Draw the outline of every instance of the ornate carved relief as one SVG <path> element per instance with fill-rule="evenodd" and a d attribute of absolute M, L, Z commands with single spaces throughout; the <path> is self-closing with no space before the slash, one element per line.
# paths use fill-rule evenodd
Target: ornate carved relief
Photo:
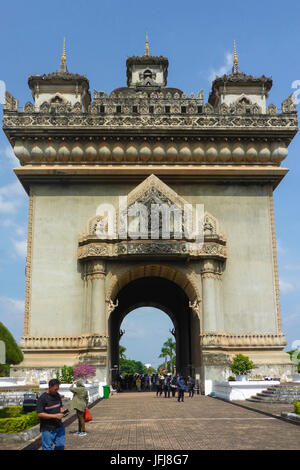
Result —
<path fill-rule="evenodd" d="M 296 103 L 294 93 L 292 93 L 287 99 L 282 102 L 282 113 L 295 113 L 296 111 Z"/>
<path fill-rule="evenodd" d="M 201 320 L 201 299 L 195 299 L 193 302 L 189 301 L 189 306 L 195 315 Z"/>
<path fill-rule="evenodd" d="M 108 337 L 103 335 L 99 335 L 95 334 L 91 335 L 87 334 L 88 335 L 72 336 L 57 336 L 53 337 L 43 336 L 27 336 L 22 338 L 21 343 L 22 350 L 38 350 L 43 349 L 52 350 L 50 349 L 59 350 L 67 350 L 71 349 L 80 350 L 94 349 L 92 348 L 106 350 L 108 342 Z"/>
<path fill-rule="evenodd" d="M 27 114 L 15 113 L 4 113 L 3 124 L 4 129 L 15 128 L 17 129 L 29 126 L 32 128 L 37 127 L 79 127 L 122 128 L 126 129 L 141 128 L 163 128 L 167 129 L 174 128 L 206 128 L 228 130 L 236 129 L 255 130 L 258 128 L 265 128 L 269 130 L 279 131 L 288 128 L 297 130 L 297 116 L 269 115 L 270 114 L 256 116 L 238 114 L 234 106 L 229 107 L 229 115 L 225 115 L 225 107 L 222 108 L 222 113 L 218 114 L 186 115 L 182 116 L 178 115 L 168 116 L 157 115 L 125 116 L 99 115 L 84 113 L 78 107 L 82 105 L 77 104 L 75 110 L 73 106 L 71 113 L 62 115 L 58 113 L 51 115 L 43 113 Z M 290 102 L 284 102 L 283 107 L 285 113 L 292 113 L 294 109 L 294 103 Z M 14 104 L 7 104 L 7 106 L 17 106 Z"/>
<path fill-rule="evenodd" d="M 107 312 L 108 316 L 113 312 L 118 305 L 118 298 L 115 303 L 110 299 L 109 299 L 105 302 L 107 302 Z"/>
<path fill-rule="evenodd" d="M 205 349 L 212 349 L 216 348 L 221 349 L 236 349 L 240 348 L 247 349 L 283 349 L 286 344 L 284 336 L 280 334 L 240 334 L 218 333 L 211 333 L 207 332 L 200 335 L 200 340 L 201 346 Z"/>

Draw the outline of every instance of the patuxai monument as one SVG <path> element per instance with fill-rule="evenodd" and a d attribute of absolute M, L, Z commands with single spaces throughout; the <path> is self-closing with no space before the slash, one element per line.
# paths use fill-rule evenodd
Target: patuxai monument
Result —
<path fill-rule="evenodd" d="M 182 90 L 167 86 L 169 61 L 166 57 L 151 55 L 147 40 L 144 55 L 126 58 L 127 85 L 109 92 L 90 90 L 88 77 L 69 72 L 64 50 L 58 72 L 29 76 L 28 83 L 33 98 L 20 109 L 18 100 L 7 92 L 4 108 L 3 129 L 20 163 L 14 171 L 28 195 L 29 206 L 24 333 L 21 344 L 25 359 L 12 373 L 35 380 L 52 378 L 59 367 L 86 363 L 95 364 L 99 380 L 111 382 L 112 370 L 118 368 L 120 329 L 124 317 L 135 308 L 142 306 L 158 307 L 173 321 L 177 349 L 176 358 L 178 371 L 200 377 L 202 393 L 207 380 L 225 380 L 229 374 L 228 363 L 238 352 L 247 355 L 255 364 L 254 375 L 286 378 L 295 369 L 284 349 L 287 343 L 282 332 L 273 202 L 273 193 L 288 171 L 282 164 L 288 153 L 288 147 L 297 131 L 296 107 L 292 95 L 283 101 L 281 110 L 267 102 L 273 80 L 263 75 L 258 77 L 241 72 L 235 50 L 232 73 L 215 78 L 206 102 L 202 92 L 188 96 Z M 187 212 L 191 215 L 189 222 L 195 231 L 186 230 Z M 197 218 L 196 207 L 204 210 Z"/>

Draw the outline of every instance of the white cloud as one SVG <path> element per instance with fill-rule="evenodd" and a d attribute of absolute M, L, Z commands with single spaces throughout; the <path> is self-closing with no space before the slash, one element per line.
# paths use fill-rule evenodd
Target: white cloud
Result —
<path fill-rule="evenodd" d="M 5 186 L 0 187 L 0 213 L 8 214 L 12 214 L 16 212 L 19 207 L 26 201 L 26 194 L 19 181 L 14 182 L 16 183 L 12 183 Z"/>
<path fill-rule="evenodd" d="M 282 324 L 285 326 L 299 326 L 300 318 L 300 307 L 298 307 L 299 311 L 293 313 L 282 315 Z"/>
<path fill-rule="evenodd" d="M 278 238 L 276 241 L 277 252 L 280 254 L 284 254 L 287 253 L 288 250 L 284 247 L 283 246 L 280 240 Z"/>
<path fill-rule="evenodd" d="M 15 252 L 17 255 L 25 258 L 27 253 L 27 240 L 22 240 L 18 241 L 16 240 L 12 240 L 13 245 L 15 250 Z"/>
<path fill-rule="evenodd" d="M 210 82 L 214 80 L 216 77 L 217 76 L 221 76 L 227 73 L 231 72 L 231 71 L 233 64 L 233 55 L 234 54 L 226 52 L 224 60 L 225 62 L 219 69 L 215 70 L 216 69 L 211 69 L 208 79 Z"/>
<path fill-rule="evenodd" d="M 5 155 L 13 165 L 15 168 L 15 166 L 19 166 L 19 161 L 15 155 L 11 146 L 9 145 L 7 145 L 4 150 L 4 153 Z"/>
<path fill-rule="evenodd" d="M 292 271 L 300 271 L 300 264 L 295 264 L 293 265 L 285 265 L 284 268 L 285 270 Z"/>
<path fill-rule="evenodd" d="M 280 279 L 279 282 L 280 288 L 280 292 L 283 294 L 287 294 L 294 291 L 295 290 L 295 286 L 289 282 L 283 281 L 285 280 Z"/>
<path fill-rule="evenodd" d="M 24 300 L 21 300 L 8 297 L 4 296 L 0 296 L 0 303 L 1 307 L 5 309 L 7 311 L 12 312 L 18 315 L 18 314 L 22 314 L 23 316 L 24 311 L 24 307 L 25 303 Z"/>
<path fill-rule="evenodd" d="M 11 333 L 14 337 L 17 342 L 19 342 L 23 332 L 24 314 L 24 308 L 25 304 L 24 300 L 15 299 L 10 297 L 4 296 L 0 296 L 0 320 Z"/>

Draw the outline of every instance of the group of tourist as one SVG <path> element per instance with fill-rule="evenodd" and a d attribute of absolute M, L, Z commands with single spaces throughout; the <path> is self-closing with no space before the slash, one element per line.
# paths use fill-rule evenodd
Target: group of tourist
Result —
<path fill-rule="evenodd" d="M 183 402 L 184 400 L 184 393 L 186 390 L 189 394 L 190 399 L 194 396 L 195 388 L 195 380 L 190 375 L 186 378 L 179 374 L 172 375 L 170 374 L 155 375 L 156 397 L 161 397 L 163 393 L 165 398 L 169 398 L 172 394 L 173 399 L 177 394 L 177 400 Z"/>
<path fill-rule="evenodd" d="M 183 401 L 184 395 L 184 391 L 189 391 L 189 397 L 194 397 L 195 380 L 190 376 L 185 378 L 179 374 L 172 375 L 171 373 L 151 374 L 152 375 L 144 374 L 135 374 L 117 377 L 114 385 L 118 392 L 123 391 L 127 391 L 148 392 L 155 391 L 157 397 L 161 397 L 164 393 L 164 398 L 169 398 L 170 396 L 175 397 L 177 392 L 178 400 Z"/>

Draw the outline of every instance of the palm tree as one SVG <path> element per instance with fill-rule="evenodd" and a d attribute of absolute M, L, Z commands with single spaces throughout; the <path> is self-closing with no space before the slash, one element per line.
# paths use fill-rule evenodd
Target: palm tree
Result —
<path fill-rule="evenodd" d="M 167 354 L 170 358 L 170 366 L 171 372 L 173 375 L 173 357 L 175 356 L 176 352 L 176 343 L 171 339 L 173 338 L 168 338 L 168 340 L 163 344 L 163 348 L 167 353 Z"/>
<path fill-rule="evenodd" d="M 122 359 L 126 359 L 125 353 L 126 349 L 127 348 L 121 345 L 119 345 L 119 357 Z"/>
<path fill-rule="evenodd" d="M 169 353 L 168 349 L 164 347 L 162 347 L 161 351 L 161 355 L 160 353 L 159 357 L 163 357 L 165 360 L 165 370 L 167 370 L 167 362 L 169 361 L 167 361 Z"/>

